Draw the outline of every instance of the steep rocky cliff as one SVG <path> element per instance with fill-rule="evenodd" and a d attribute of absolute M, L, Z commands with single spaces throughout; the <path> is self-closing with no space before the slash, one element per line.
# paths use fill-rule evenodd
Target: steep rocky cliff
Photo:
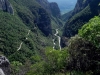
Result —
<path fill-rule="evenodd" d="M 14 11 L 12 6 L 8 0 L 0 0 L 0 9 L 6 12 L 10 12 L 8 13 L 14 14 Z"/>
<path fill-rule="evenodd" d="M 74 15 L 84 9 L 92 0 L 77 0 L 77 2 L 72 14 Z"/>
<path fill-rule="evenodd" d="M 10 75 L 10 64 L 8 59 L 4 56 L 1 56 L 0 54 L 0 75 Z"/>
<path fill-rule="evenodd" d="M 98 0 L 78 0 L 73 12 L 72 16 L 69 18 L 65 25 L 65 29 L 64 30 L 63 36 L 70 37 L 76 34 L 77 34 L 79 28 L 80 29 L 81 28 L 83 24 L 89 21 L 89 19 L 90 19 L 95 16 L 99 14 L 98 12 L 99 8 L 98 4 L 99 4 L 100 1 Z"/>
<path fill-rule="evenodd" d="M 56 17 L 60 18 L 61 16 L 60 10 L 58 4 L 55 2 L 50 2 L 50 3 L 46 0 L 37 0 L 37 1 L 47 12 L 55 17 Z"/>
<path fill-rule="evenodd" d="M 53 24 L 51 24 L 51 27 L 55 28 L 54 27 L 60 27 L 63 26 L 62 22 L 61 22 L 61 13 L 58 4 L 56 2 L 48 2 L 47 0 L 37 0 L 38 3 L 41 5 L 42 8 L 44 8 L 49 15 L 51 21 L 51 23 L 53 23 Z M 55 24 L 54 24 L 55 23 Z M 49 26 L 50 27 L 50 26 Z M 49 32 L 50 32 L 50 31 Z"/>

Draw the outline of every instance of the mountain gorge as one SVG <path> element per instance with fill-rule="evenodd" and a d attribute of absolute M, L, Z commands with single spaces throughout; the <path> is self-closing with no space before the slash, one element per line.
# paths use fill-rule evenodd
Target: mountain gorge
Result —
<path fill-rule="evenodd" d="M 3 75 L 99 75 L 100 73 L 100 21 L 100 1 L 98 0 L 78 0 L 74 9 L 68 13 L 67 13 L 62 17 L 58 4 L 55 2 L 48 2 L 48 0 L 0 0 L 0 74 Z"/>
<path fill-rule="evenodd" d="M 14 61 L 16 64 L 17 60 L 19 63 L 26 64 L 23 62 L 25 62 L 31 59 L 31 57 L 37 55 L 42 55 L 43 57 L 43 51 L 47 45 L 52 47 L 52 27 L 53 29 L 51 20 L 53 19 L 53 23 L 55 24 L 55 27 L 59 27 L 57 23 L 56 22 L 56 17 L 52 15 L 52 10 L 50 9 L 50 5 L 51 5 L 48 1 L 44 0 L 19 0 L 21 1 L 15 0 L 0 0 L 0 4 L 1 8 L 0 13 L 0 55 L 4 55 L 8 58 L 10 62 L 14 64 Z M 60 14 L 60 12 L 59 12 L 55 14 Z M 60 9 L 58 8 L 57 8 L 58 10 Z M 56 7 L 57 3 L 55 6 Z M 5 74 L 7 75 L 6 72 Z M 46 11 L 45 9 L 46 7 Z M 57 18 L 59 18 L 58 16 Z M 2 68 L 1 66 L 0 68 Z M 15 75 L 15 71 L 14 74 Z M 46 4 L 43 4 L 44 3 Z"/>

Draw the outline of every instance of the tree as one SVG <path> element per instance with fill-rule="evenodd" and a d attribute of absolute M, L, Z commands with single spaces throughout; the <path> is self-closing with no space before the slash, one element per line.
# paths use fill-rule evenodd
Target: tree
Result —
<path fill-rule="evenodd" d="M 96 69 L 94 68 L 95 70 L 94 75 L 98 75 L 96 74 L 100 73 L 100 63 L 99 65 L 100 61 L 99 59 L 100 57 L 100 17 L 98 16 L 96 16 L 93 18 L 87 23 L 79 30 L 79 35 L 82 37 L 86 40 L 91 42 L 95 47 L 95 48 L 96 49 L 92 50 L 93 54 L 90 55 L 94 57 L 90 59 L 92 59 L 92 65 L 93 67 L 98 67 Z M 91 45 L 91 47 L 92 47 L 92 46 Z M 95 52 L 93 52 L 93 51 L 94 51 Z"/>
<path fill-rule="evenodd" d="M 68 56 L 68 51 L 66 50 L 61 50 L 63 51 L 57 50 L 53 50 L 51 49 L 49 50 L 50 49 L 46 50 L 46 61 L 44 65 L 44 68 L 45 72 L 46 72 L 51 75 L 52 74 L 63 72 L 65 72 L 66 62 L 66 60 Z"/>
<path fill-rule="evenodd" d="M 79 35 L 84 38 L 84 39 L 89 41 L 95 45 L 96 47 L 100 48 L 100 17 L 97 17 L 97 16 L 93 18 L 87 23 L 82 27 L 83 28 L 79 30 Z"/>
<path fill-rule="evenodd" d="M 69 53 L 69 54 L 68 68 L 71 70 L 86 71 L 94 69 L 96 69 L 96 66 L 94 66 L 98 63 L 95 63 L 96 59 L 95 60 L 96 55 L 95 57 L 96 53 L 95 54 L 96 50 L 96 47 L 92 45 L 89 41 L 87 41 L 83 38 L 76 35 L 76 36 L 71 38 L 69 41 L 68 49 Z"/>

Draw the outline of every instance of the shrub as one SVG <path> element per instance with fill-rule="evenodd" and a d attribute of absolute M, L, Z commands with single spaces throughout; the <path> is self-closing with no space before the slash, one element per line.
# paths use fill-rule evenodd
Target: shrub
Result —
<path fill-rule="evenodd" d="M 96 48 L 89 42 L 78 36 L 74 36 L 76 37 L 72 37 L 69 41 L 69 44 L 68 49 L 70 56 L 69 54 L 68 68 L 71 70 L 79 70 L 84 71 L 92 69 L 95 69 L 96 68 L 95 64 L 96 66 L 95 59 L 96 53 L 95 55 Z"/>
<path fill-rule="evenodd" d="M 79 30 L 79 34 L 80 36 L 94 44 L 96 47 L 100 48 L 100 17 L 95 16 L 97 17 L 92 18 L 89 22 L 82 27 L 83 28 Z"/>

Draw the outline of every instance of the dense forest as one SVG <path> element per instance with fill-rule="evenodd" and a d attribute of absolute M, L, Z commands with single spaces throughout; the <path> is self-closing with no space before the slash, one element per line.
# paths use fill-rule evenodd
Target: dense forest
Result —
<path fill-rule="evenodd" d="M 0 0 L 0 75 L 100 75 L 100 0 L 77 0 L 77 2 L 74 9 L 62 15 L 58 5 L 56 2 L 49 2 L 46 0 Z"/>

